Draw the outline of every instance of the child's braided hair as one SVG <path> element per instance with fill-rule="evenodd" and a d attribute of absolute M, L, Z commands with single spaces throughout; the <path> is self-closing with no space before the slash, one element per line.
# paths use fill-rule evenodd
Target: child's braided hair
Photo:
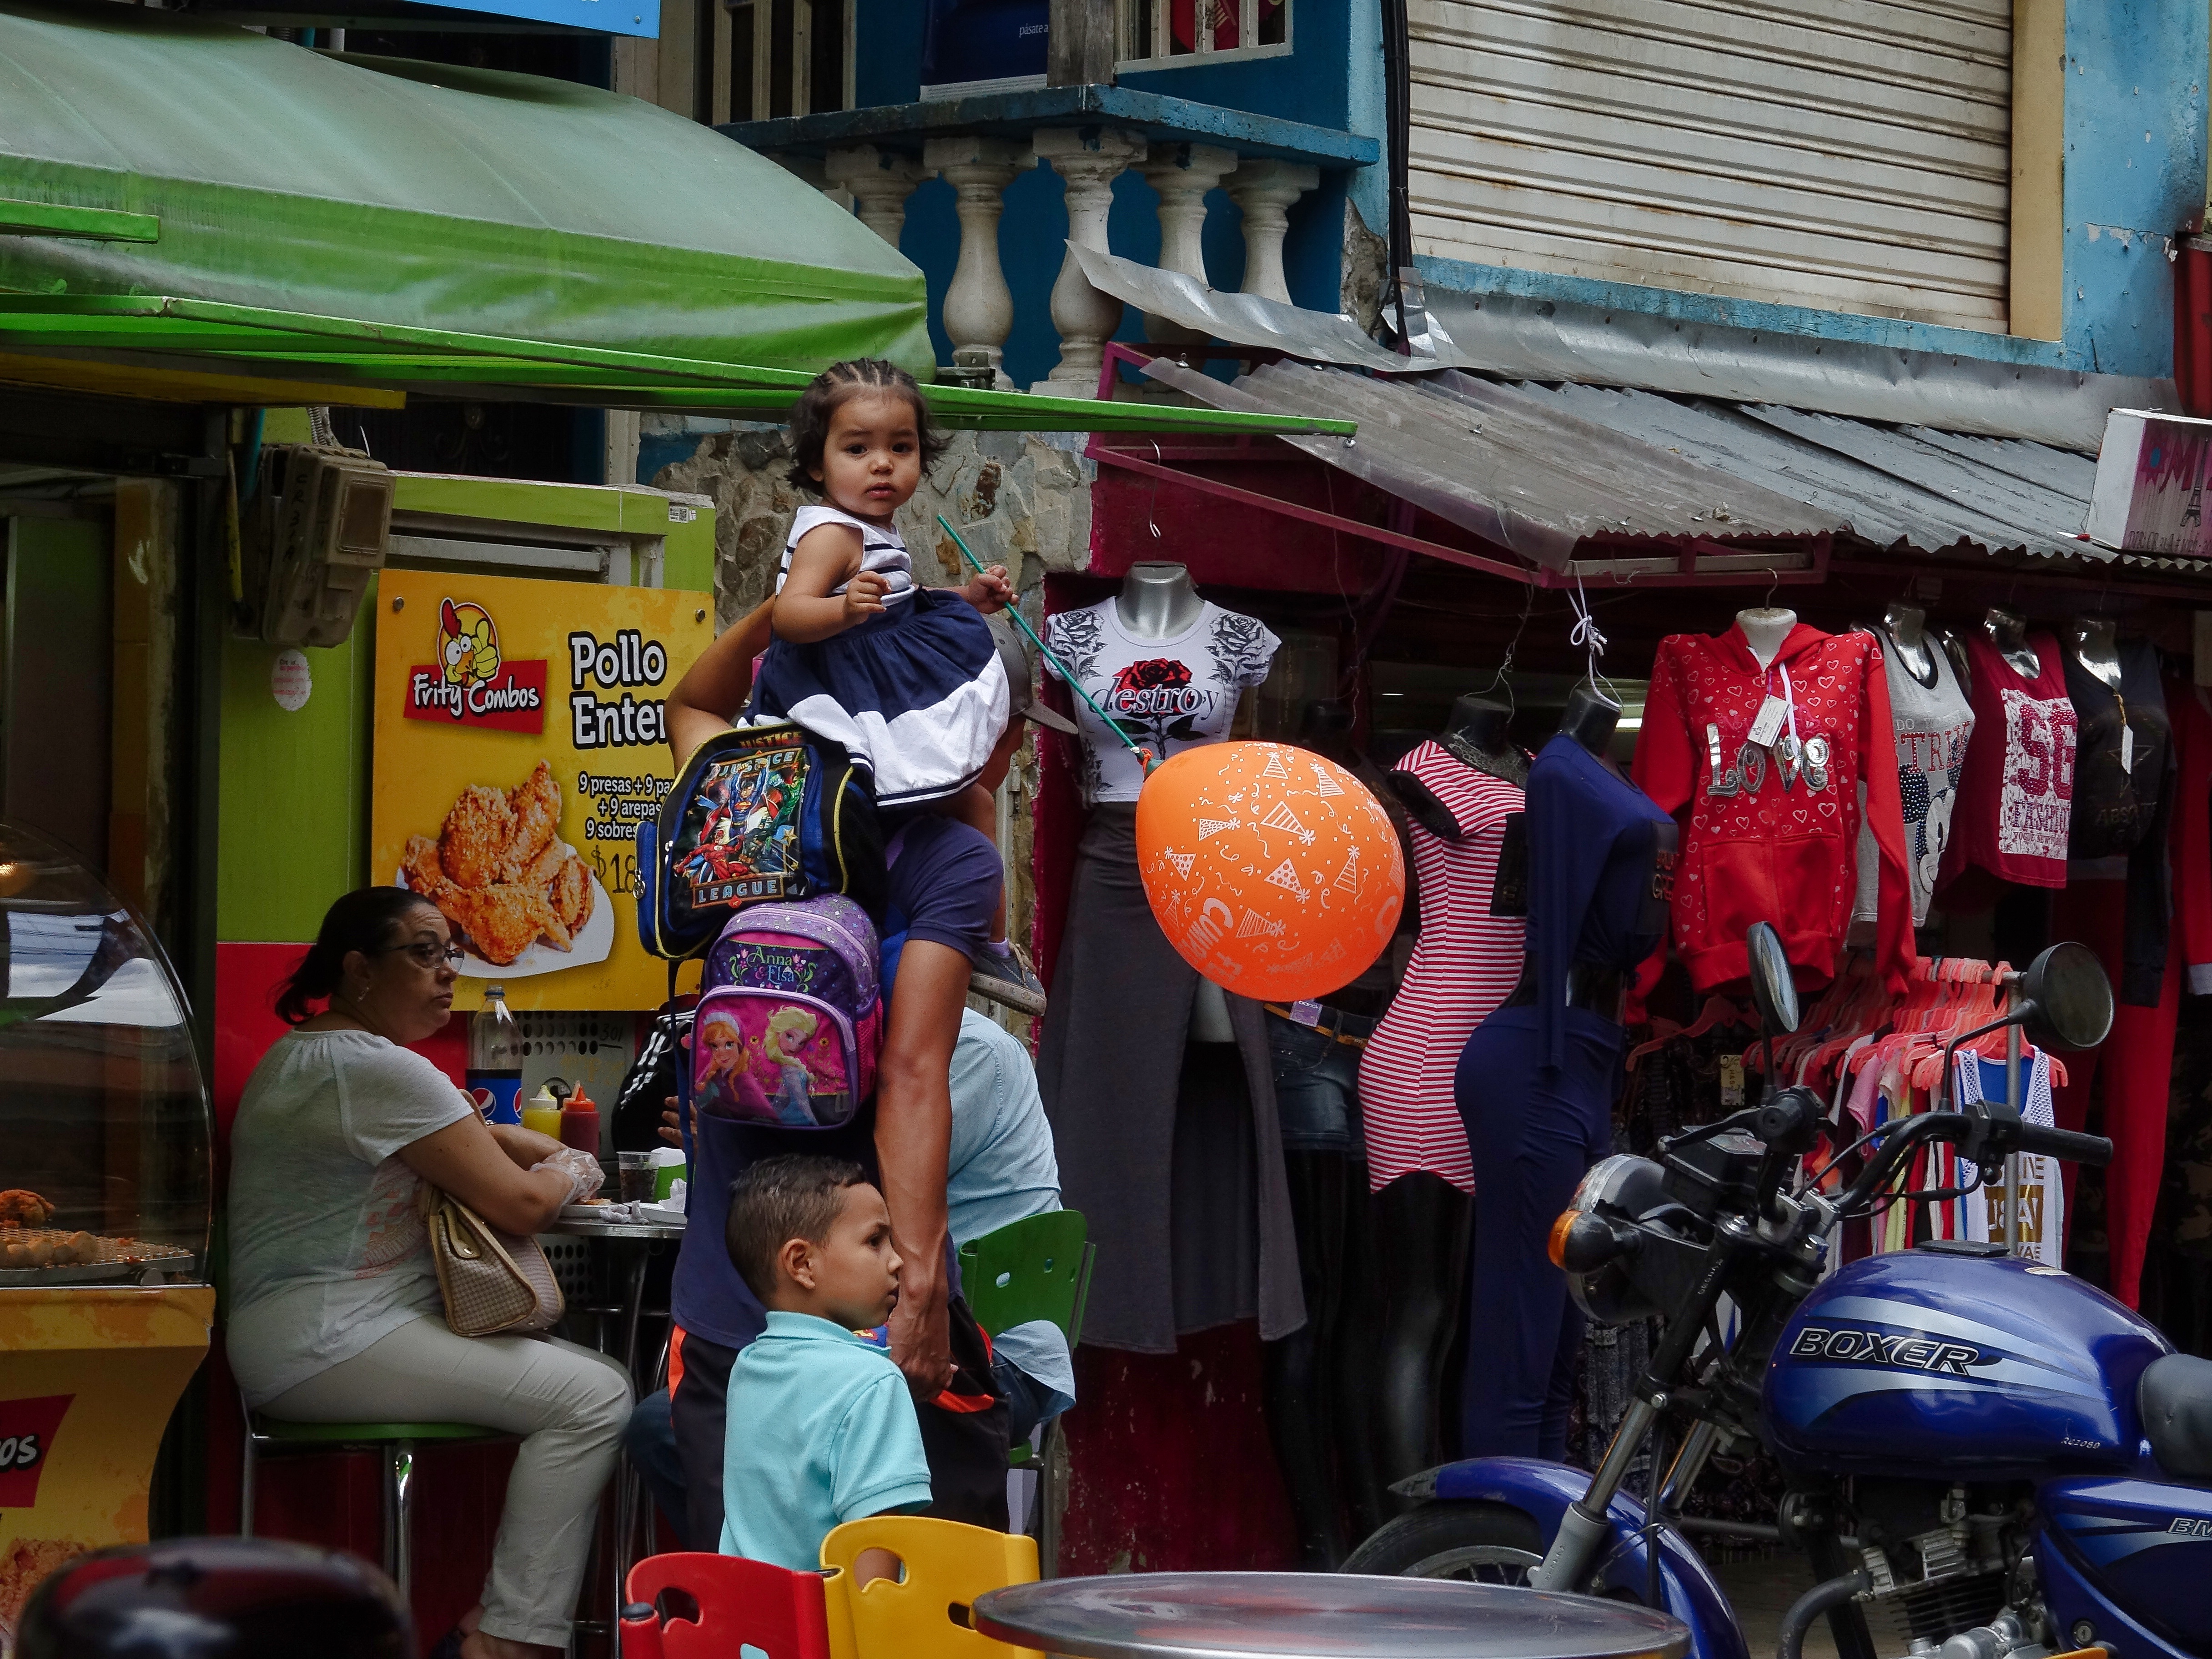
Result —
<path fill-rule="evenodd" d="M 943 453 L 945 441 L 934 428 L 918 382 L 908 371 L 887 360 L 869 358 L 839 362 L 819 374 L 801 395 L 788 422 L 793 461 L 787 475 L 791 484 L 803 491 L 819 495 L 823 487 L 813 472 L 823 465 L 826 441 L 834 412 L 853 397 L 879 392 L 905 397 L 914 408 L 922 466 L 926 471 Z"/>

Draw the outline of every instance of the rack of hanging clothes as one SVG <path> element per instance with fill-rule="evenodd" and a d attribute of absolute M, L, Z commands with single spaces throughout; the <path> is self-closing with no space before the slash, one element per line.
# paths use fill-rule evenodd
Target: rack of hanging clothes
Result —
<path fill-rule="evenodd" d="M 1796 1032 L 1774 1043 L 1774 1067 L 1782 1081 L 1814 1087 L 1832 1102 L 1827 1144 L 1808 1157 L 1807 1170 L 1826 1191 L 1846 1185 L 1890 1126 L 1922 1112 L 2012 1098 L 2029 1122 L 2053 1124 L 2052 1091 L 2067 1081 L 2063 1060 L 2017 1038 L 2017 1028 L 1987 1034 L 1957 1046 L 1947 1090 L 1943 1054 L 1956 1036 L 1999 1019 L 2018 977 L 2007 963 L 1950 957 L 1917 959 L 1903 994 L 1892 998 L 1864 955 L 1853 953 L 1844 970 L 1806 1012 Z M 1934 1240 L 2001 1245 L 2051 1267 L 2063 1266 L 2065 1187 L 2057 1161 L 2023 1154 L 2001 1183 L 1984 1184 L 1977 1170 L 1947 1146 L 1929 1148 L 1899 1175 L 1888 1203 L 1838 1229 L 1830 1244 L 1829 1269 L 1866 1255 L 1899 1250 Z M 1744 1056 L 1747 1067 L 1760 1069 L 1764 1056 L 1754 1048 Z"/>
<path fill-rule="evenodd" d="M 1626 1060 L 1626 1084 L 1615 1109 L 1613 1150 L 1653 1157 L 1658 1142 L 1689 1128 L 1711 1122 L 1751 1103 L 1742 1054 L 1757 1040 L 1756 1018 L 1747 1005 L 1717 994 L 1707 998 L 1687 1026 L 1658 1016 L 1650 1021 L 1650 1037 L 1630 1050 Z"/>

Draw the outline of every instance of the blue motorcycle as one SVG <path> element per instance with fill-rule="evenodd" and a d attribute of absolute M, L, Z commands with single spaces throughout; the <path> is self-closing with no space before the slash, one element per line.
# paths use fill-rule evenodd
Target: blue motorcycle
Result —
<path fill-rule="evenodd" d="M 2042 1659 L 2098 1653 L 2141 1659 L 2212 1655 L 2212 1363 L 2178 1353 L 2154 1327 L 2111 1297 L 2057 1269 L 2011 1256 L 2005 1246 L 1946 1242 L 1863 1260 L 1821 1278 L 1826 1242 L 1840 1221 L 1898 1200 L 1899 1181 L 1922 1148 L 1948 1143 L 1990 1183 L 2020 1152 L 2102 1165 L 2110 1141 L 2027 1123 L 2003 1101 L 1909 1116 L 1882 1126 L 1860 1175 L 1841 1193 L 1785 1189 L 1826 1115 L 1811 1091 L 1784 1088 L 1759 1106 L 1662 1143 L 1656 1159 L 1617 1155 L 1592 1168 L 1553 1234 L 1553 1251 L 1584 1313 L 1607 1324 L 1667 1316 L 1650 1365 L 1595 1474 L 1528 1458 L 1479 1459 L 1428 1471 L 1395 1489 L 1422 1501 L 1366 1540 L 1345 1571 L 1460 1577 L 1592 1594 L 1665 1607 L 1690 1627 L 1694 1659 L 1747 1659 L 1747 1643 L 1721 1590 L 1680 1528 L 1680 1505 L 1713 1455 L 1764 1442 L 1785 1473 L 1778 1533 L 1808 1558 L 1814 1584 L 1785 1616 L 1778 1659 L 1798 1659 L 1806 1631 L 1825 1615 L 1842 1659 Z M 2061 944 L 2022 974 L 2007 1018 L 2047 1049 L 2095 1047 L 2111 1026 L 2111 988 L 2091 951 Z M 1753 988 L 1770 1042 L 1799 1018 L 1778 937 L 1753 929 Z M 1656 1516 L 1624 1485 L 1646 1447 L 1660 1479 Z"/>

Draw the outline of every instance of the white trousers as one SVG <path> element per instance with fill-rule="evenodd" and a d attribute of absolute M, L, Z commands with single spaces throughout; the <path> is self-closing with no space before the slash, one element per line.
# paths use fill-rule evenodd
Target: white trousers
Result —
<path fill-rule="evenodd" d="M 569 1342 L 522 1337 L 459 1338 L 437 1316 L 425 1316 L 398 1328 L 358 1354 L 295 1386 L 264 1407 L 271 1417 L 295 1421 L 448 1421 L 475 1425 L 524 1436 L 513 1470 L 482 1599 L 487 1634 L 526 1643 L 566 1647 L 602 1489 L 613 1471 L 633 1396 L 629 1379 L 617 1361 Z"/>

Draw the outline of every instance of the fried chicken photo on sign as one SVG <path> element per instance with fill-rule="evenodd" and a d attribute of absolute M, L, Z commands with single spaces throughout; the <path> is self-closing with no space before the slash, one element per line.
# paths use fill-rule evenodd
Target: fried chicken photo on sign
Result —
<path fill-rule="evenodd" d="M 579 855 L 557 840 L 561 790 L 549 764 L 541 759 L 529 778 L 512 790 L 477 784 L 461 791 L 436 838 L 419 834 L 408 839 L 401 870 L 409 887 L 431 900 L 466 935 L 483 961 L 507 966 L 541 939 L 565 951 L 592 914 L 594 902 L 589 870 Z"/>
<path fill-rule="evenodd" d="M 489 886 L 502 879 L 508 849 L 514 836 L 515 816 L 506 790 L 478 784 L 464 789 L 448 813 L 438 841 L 438 854 L 445 878 L 466 887 Z"/>
<path fill-rule="evenodd" d="M 524 873 L 553 843 L 558 830 L 561 803 L 560 789 L 548 763 L 542 759 L 525 783 L 507 793 L 507 801 L 513 815 L 512 832 L 501 865 L 500 882 L 514 883 L 524 880 Z"/>

